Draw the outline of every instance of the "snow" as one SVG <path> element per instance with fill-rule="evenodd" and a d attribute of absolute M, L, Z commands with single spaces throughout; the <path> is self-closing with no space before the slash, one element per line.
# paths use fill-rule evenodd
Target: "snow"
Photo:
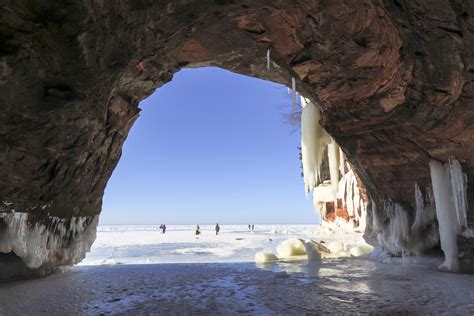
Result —
<path fill-rule="evenodd" d="M 317 107 L 312 103 L 303 98 L 302 101 L 303 108 L 302 112 L 301 123 L 302 143 L 301 141 L 302 160 L 304 179 L 305 191 L 309 193 L 316 187 L 320 179 L 319 174 L 324 152 L 326 149 L 326 145 L 330 142 L 331 138 L 320 124 L 321 115 Z"/>
<path fill-rule="evenodd" d="M 137 264 L 205 262 L 209 263 L 224 262 L 254 262 L 256 253 L 260 252 L 277 254 L 277 246 L 289 238 L 330 242 L 336 240 L 343 240 L 346 244 L 357 245 L 365 245 L 361 233 L 340 233 L 336 230 L 328 227 L 316 225 L 255 225 L 255 231 L 249 231 L 247 225 L 221 225 L 221 233 L 216 236 L 214 232 L 214 225 L 201 225 L 202 232 L 198 240 L 194 234 L 194 225 L 169 225 L 166 234 L 161 233 L 158 226 L 152 225 L 144 225 L 140 226 L 99 226 L 96 240 L 87 256 L 79 265 Z"/>
<path fill-rule="evenodd" d="M 98 221 L 98 216 L 92 218 L 88 217 L 73 217 L 70 219 L 63 219 L 55 217 L 49 217 L 50 224 L 48 225 L 37 223 L 31 226 L 28 222 L 29 213 L 11 212 L 4 216 L 3 221 L 6 226 L 0 240 L 0 252 L 8 253 L 13 252 L 22 259 L 27 266 L 31 268 L 37 268 L 43 265 L 50 263 L 65 265 L 74 264 L 83 259 L 90 248 L 95 239 L 96 228 Z"/>

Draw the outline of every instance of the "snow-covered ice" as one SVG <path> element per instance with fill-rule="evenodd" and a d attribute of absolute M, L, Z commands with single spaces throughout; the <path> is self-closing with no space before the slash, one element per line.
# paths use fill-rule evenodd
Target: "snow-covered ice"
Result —
<path fill-rule="evenodd" d="M 193 225 L 167 225 L 166 234 L 162 234 L 157 224 L 148 226 L 99 226 L 96 240 L 86 257 L 79 265 L 135 264 L 168 263 L 177 263 L 254 262 L 256 252 L 277 253 L 277 248 L 281 243 L 290 238 L 309 239 L 328 242 L 343 239 L 346 244 L 364 244 L 360 233 L 352 233 L 336 234 L 330 229 L 314 225 L 256 225 L 253 232 L 249 230 L 247 225 L 221 225 L 220 235 L 215 236 L 214 225 L 201 225 L 201 235 L 196 239 Z"/>

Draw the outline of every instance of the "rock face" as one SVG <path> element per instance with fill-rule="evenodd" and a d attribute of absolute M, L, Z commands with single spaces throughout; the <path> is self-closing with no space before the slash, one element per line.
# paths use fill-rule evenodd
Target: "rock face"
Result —
<path fill-rule="evenodd" d="M 104 188 L 120 157 L 121 148 L 129 130 L 139 115 L 138 103 L 171 79 L 180 68 L 209 65 L 289 85 L 293 76 L 299 92 L 319 104 L 323 113 L 322 125 L 338 142 L 377 208 L 369 208 L 366 238 L 373 243 L 378 243 L 380 235 L 374 228 L 374 217 L 382 231 L 392 227 L 393 209 L 410 224 L 415 220 L 415 183 L 419 184 L 424 197 L 430 192 L 429 159 L 447 161 L 450 154 L 460 161 L 470 183 L 474 183 L 474 108 L 471 104 L 474 94 L 474 6 L 470 1 L 454 0 L 361 0 L 355 1 L 327 0 L 247 0 L 241 1 L 223 0 L 153 1 L 144 0 L 102 1 L 23 1 L 3 0 L 0 12 L 0 213 L 27 213 L 27 230 L 44 227 L 43 234 L 55 237 L 57 249 L 65 253 L 75 251 L 74 242 L 80 232 L 65 224 L 66 233 L 58 231 L 53 223 L 57 219 L 69 222 L 74 218 L 82 218 L 80 231 L 86 231 L 100 212 Z M 74 263 L 72 254 L 49 261 L 47 266 Z M 467 219 L 474 222 L 474 185 L 468 191 L 471 212 Z M 424 238 L 428 227 L 423 227 L 418 234 L 407 234 L 408 238 Z M 0 244 L 7 230 L 8 222 L 0 224 Z M 266 69 L 266 51 L 270 49 L 271 69 Z"/>

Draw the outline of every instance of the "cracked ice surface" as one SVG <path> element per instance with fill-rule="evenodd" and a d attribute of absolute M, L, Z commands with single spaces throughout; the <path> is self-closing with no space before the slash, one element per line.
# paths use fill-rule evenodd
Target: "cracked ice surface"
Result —
<path fill-rule="evenodd" d="M 474 312 L 474 276 L 443 273 L 420 267 L 380 264 L 361 259 L 328 259 L 319 264 L 291 263 L 277 263 L 265 265 L 258 265 L 247 263 L 133 265 L 75 267 L 69 271 L 43 279 L 0 285 L 0 315 L 45 313 L 53 315 L 110 313 L 115 314 L 235 314 L 245 312 L 257 315 L 267 314 L 298 315 L 309 313 L 325 313 L 338 314 L 364 312 L 383 314 L 387 313 L 399 315 L 412 314 L 434 314 L 465 315 Z"/>

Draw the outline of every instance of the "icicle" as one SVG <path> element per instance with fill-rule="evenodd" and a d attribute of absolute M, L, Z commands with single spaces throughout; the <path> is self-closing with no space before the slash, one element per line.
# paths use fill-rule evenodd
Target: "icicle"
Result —
<path fill-rule="evenodd" d="M 339 146 L 339 160 L 340 158 L 339 167 L 339 171 L 342 176 L 345 174 L 345 167 L 344 154 L 341 148 Z"/>
<path fill-rule="evenodd" d="M 292 112 L 293 116 L 296 112 L 297 95 L 296 90 L 296 82 L 294 77 L 292 77 Z"/>
<path fill-rule="evenodd" d="M 452 192 L 450 176 L 450 172 L 439 162 L 431 160 L 429 164 L 436 208 L 436 213 L 438 221 L 441 244 L 441 248 L 445 255 L 445 262 L 438 268 L 453 271 L 458 271 L 458 258 L 457 235 L 458 228 L 457 217 L 451 212 L 454 208 L 454 203 L 452 197 Z"/>
<path fill-rule="evenodd" d="M 335 202 L 335 207 L 337 207 L 337 196 L 339 180 L 339 147 L 336 142 L 332 139 L 330 144 L 328 144 L 328 155 L 329 167 L 331 182 L 333 196 L 334 204 Z"/>
<path fill-rule="evenodd" d="M 303 169 L 305 189 L 306 192 L 312 192 L 317 185 L 320 178 L 320 168 L 323 155 L 327 145 L 330 141 L 330 137 L 325 130 L 321 126 L 319 122 L 321 117 L 320 112 L 314 104 L 308 102 L 303 109 L 301 119 L 301 125 L 302 141 L 301 145 Z"/>
<path fill-rule="evenodd" d="M 463 232 L 467 227 L 467 212 L 468 208 L 467 197 L 467 179 L 466 175 L 462 172 L 462 168 L 459 162 L 451 155 L 448 160 L 451 182 L 453 198 L 458 224 L 458 231 Z"/>
<path fill-rule="evenodd" d="M 267 53 L 266 57 L 267 65 L 266 63 L 267 69 L 268 70 L 270 70 L 270 49 L 267 49 Z"/>

